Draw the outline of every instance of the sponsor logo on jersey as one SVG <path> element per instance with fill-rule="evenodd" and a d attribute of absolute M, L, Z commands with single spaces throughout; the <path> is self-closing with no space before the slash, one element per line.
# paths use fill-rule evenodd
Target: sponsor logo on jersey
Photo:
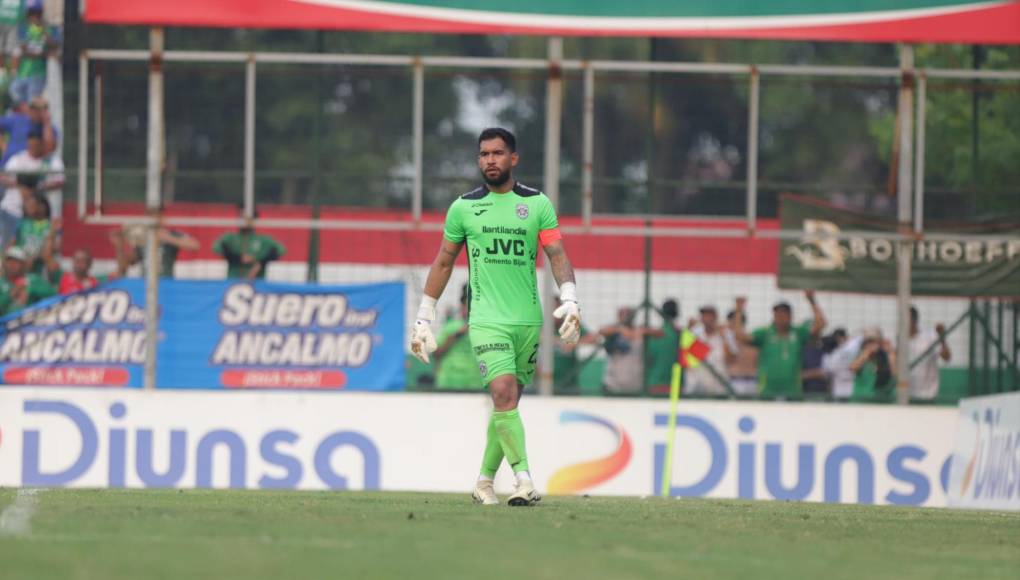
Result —
<path fill-rule="evenodd" d="M 500 234 L 516 236 L 527 237 L 528 233 L 527 228 L 523 227 L 490 226 L 482 226 L 482 233 L 487 234 Z"/>
<path fill-rule="evenodd" d="M 512 351 L 510 343 L 501 342 L 491 343 L 479 345 L 474 348 L 474 355 L 479 356 L 493 351 L 504 352 Z"/>
<path fill-rule="evenodd" d="M 528 205 L 523 203 L 516 204 L 516 213 L 519 218 L 523 220 L 529 218 L 529 209 Z"/>
<path fill-rule="evenodd" d="M 525 256 L 525 244 L 524 240 L 518 239 L 511 240 L 500 238 L 493 238 L 491 246 L 485 249 L 486 253 L 492 255 L 502 254 L 504 255 Z"/>

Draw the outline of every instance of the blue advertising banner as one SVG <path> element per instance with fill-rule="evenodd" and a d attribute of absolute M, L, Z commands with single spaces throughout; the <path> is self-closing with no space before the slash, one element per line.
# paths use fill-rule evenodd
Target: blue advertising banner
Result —
<path fill-rule="evenodd" d="M 183 281 L 166 279 L 160 282 L 160 319 L 156 385 L 161 388 L 203 389 L 238 388 L 401 390 L 404 386 L 404 284 L 396 283 L 350 286 L 299 285 L 232 281 Z M 48 299 L 0 320 L 0 374 L 5 384 L 108 386 L 141 387 L 145 350 L 144 313 L 144 283 L 140 280 L 119 280 L 87 292 Z"/>
<path fill-rule="evenodd" d="M 139 280 L 121 280 L 86 292 L 50 298 L 0 319 L 0 374 L 5 384 L 28 385 L 130 386 L 141 386 L 145 355 L 144 306 L 144 284 Z"/>

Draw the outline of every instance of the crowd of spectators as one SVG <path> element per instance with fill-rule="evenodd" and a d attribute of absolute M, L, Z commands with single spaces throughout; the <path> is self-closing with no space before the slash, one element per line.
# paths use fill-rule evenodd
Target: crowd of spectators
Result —
<path fill-rule="evenodd" d="M 0 316 L 10 314 L 41 300 L 58 294 L 65 295 L 89 290 L 109 281 L 140 274 L 144 268 L 132 268 L 146 263 L 146 227 L 130 225 L 110 230 L 109 239 L 116 259 L 114 268 L 105 275 L 93 275 L 93 249 L 83 247 L 67 248 L 68 258 L 62 258 L 62 239 L 63 219 L 53 215 L 50 199 L 38 188 L 33 189 L 22 184 L 25 176 L 19 175 L 7 194 L 17 196 L 19 217 L 5 211 L 4 257 L 0 287 Z M 270 236 L 257 233 L 250 218 L 237 232 L 227 232 L 214 242 L 213 250 L 226 261 L 228 278 L 255 280 L 265 278 L 268 264 L 284 255 L 284 247 Z M 160 277 L 174 277 L 175 265 L 180 251 L 198 251 L 202 246 L 196 238 L 185 232 L 160 226 L 158 230 Z M 30 148 L 40 145 L 34 136 L 29 139 Z"/>
<path fill-rule="evenodd" d="M 637 324 L 638 310 L 626 306 L 617 310 L 617 322 L 593 332 L 583 326 L 578 345 L 568 345 L 555 338 L 553 379 L 556 393 L 577 394 L 584 366 L 602 352 L 604 358 L 601 394 L 612 396 L 660 395 L 668 393 L 673 365 L 677 360 L 682 333 L 689 332 L 708 349 L 703 361 L 682 373 L 683 396 L 775 400 L 830 400 L 840 402 L 892 402 L 896 400 L 896 348 L 876 329 L 865 329 L 853 336 L 840 327 L 828 335 L 822 334 L 828 323 L 813 291 L 803 294 L 812 311 L 810 318 L 796 323 L 792 306 L 786 302 L 775 303 L 769 324 L 750 327 L 746 315 L 747 298 L 738 297 L 723 322 L 715 305 L 701 305 L 697 318 L 690 318 L 684 327 L 680 322 L 679 302 L 669 298 L 656 311 L 662 323 L 658 326 Z M 438 335 L 434 378 L 426 375 L 436 389 L 464 391 L 484 389 L 470 345 L 466 288 L 462 289 L 460 307 L 449 315 Z M 912 365 L 909 378 L 910 398 L 914 401 L 935 401 L 939 391 L 939 360 L 951 361 L 945 328 L 937 323 L 931 331 L 922 331 L 917 310 L 912 307 L 909 348 Z M 579 349 L 590 344 L 588 356 L 579 356 Z"/>
<path fill-rule="evenodd" d="M 145 227 L 129 226 L 112 230 L 109 236 L 117 263 L 106 276 L 92 275 L 94 248 L 63 248 L 61 215 L 64 166 L 59 154 L 61 134 L 45 96 L 49 60 L 59 58 L 61 39 L 59 29 L 46 23 L 41 0 L 0 2 L 0 103 L 7 112 L 0 119 L 0 182 L 3 192 L 0 202 L 0 246 L 3 252 L 3 268 L 0 286 L 0 315 L 8 314 L 50 296 L 89 290 L 104 282 L 137 273 L 133 266 L 145 264 Z M 270 237 L 256 233 L 250 221 L 237 232 L 225 234 L 214 243 L 213 250 L 226 261 L 228 278 L 264 279 L 268 264 L 284 255 L 284 247 Z M 160 227 L 157 233 L 160 245 L 160 276 L 172 277 L 179 252 L 200 250 L 199 240 L 184 232 Z M 63 251 L 69 253 L 69 259 L 62 258 Z"/>

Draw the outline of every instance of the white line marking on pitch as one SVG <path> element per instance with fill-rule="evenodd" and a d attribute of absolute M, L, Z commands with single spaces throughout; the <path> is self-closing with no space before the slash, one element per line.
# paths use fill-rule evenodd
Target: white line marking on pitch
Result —
<path fill-rule="evenodd" d="M 17 491 L 15 501 L 0 513 L 0 535 L 21 536 L 27 536 L 30 532 L 30 521 L 37 503 L 36 495 L 45 490 L 36 488 L 22 488 Z"/>

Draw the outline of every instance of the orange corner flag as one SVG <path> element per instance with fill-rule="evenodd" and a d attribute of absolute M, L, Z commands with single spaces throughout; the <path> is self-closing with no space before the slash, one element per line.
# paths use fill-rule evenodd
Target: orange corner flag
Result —
<path fill-rule="evenodd" d="M 680 349 L 678 355 L 678 362 L 682 368 L 694 368 L 700 365 L 700 362 L 706 359 L 711 350 L 710 346 L 706 343 L 697 338 L 697 336 L 689 330 L 686 329 L 682 331 L 680 342 Z"/>

